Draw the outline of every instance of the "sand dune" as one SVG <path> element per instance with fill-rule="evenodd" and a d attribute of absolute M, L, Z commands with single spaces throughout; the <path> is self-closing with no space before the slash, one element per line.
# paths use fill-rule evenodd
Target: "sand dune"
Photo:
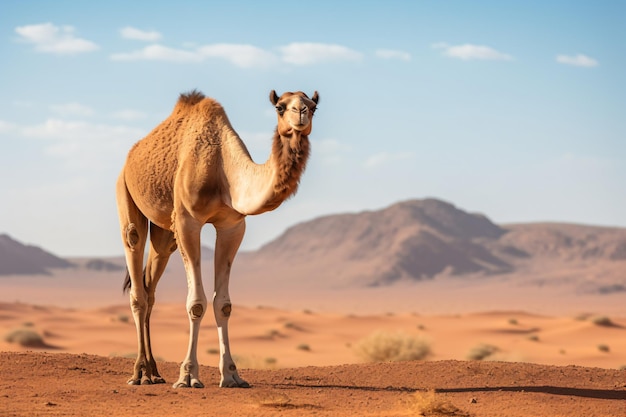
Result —
<path fill-rule="evenodd" d="M 233 352 L 245 367 L 272 368 L 333 365 L 364 362 L 354 347 L 358 342 L 376 331 L 397 332 L 425 340 L 433 351 L 428 360 L 466 360 L 472 349 L 486 344 L 497 348 L 487 360 L 526 362 L 555 365 L 573 365 L 614 368 L 626 365 L 626 317 L 609 317 L 613 325 L 594 325 L 595 317 L 551 317 L 516 311 L 428 316 L 413 314 L 359 315 L 316 312 L 307 310 L 291 311 L 273 308 L 236 306 L 231 321 L 231 340 Z M 96 309 L 69 309 L 2 302 L 0 306 L 0 351 L 44 350 L 54 352 L 85 353 L 107 356 L 133 356 L 136 349 L 134 324 L 127 305 Z M 156 356 L 167 361 L 180 361 L 184 357 L 188 334 L 187 318 L 183 306 L 176 304 L 162 304 L 155 309 L 152 322 L 153 348 Z M 199 360 L 205 365 L 217 365 L 217 336 L 211 316 L 204 320 L 200 339 Z M 8 342 L 5 337 L 17 329 L 32 331 L 42 336 L 45 346 L 40 349 Z"/>

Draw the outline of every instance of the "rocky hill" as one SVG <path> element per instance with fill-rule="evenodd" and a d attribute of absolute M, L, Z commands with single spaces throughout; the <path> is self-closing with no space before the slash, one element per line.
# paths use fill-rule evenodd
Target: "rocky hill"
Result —
<path fill-rule="evenodd" d="M 434 199 L 401 202 L 381 210 L 327 216 L 293 226 L 278 238 L 246 257 L 245 261 L 254 264 L 266 263 L 265 268 L 272 268 L 279 276 L 295 276 L 324 281 L 328 280 L 339 286 L 379 286 L 405 280 L 415 281 L 433 278 L 440 274 L 449 276 L 505 274 L 527 268 L 538 262 L 568 263 L 602 261 L 626 261 L 626 229 L 552 223 L 496 225 L 483 215 L 468 213 L 447 202 Z"/>
<path fill-rule="evenodd" d="M 50 268 L 67 268 L 73 265 L 71 262 L 56 256 L 36 246 L 29 245 L 25 245 L 12 238 L 6 234 L 0 234 L 0 275 L 20 275 L 43 274 L 48 274 Z"/>
<path fill-rule="evenodd" d="M 626 290 L 626 277 L 621 271 L 626 270 L 626 229 L 569 224 L 545 223 L 497 225 L 481 214 L 469 213 L 449 203 L 434 199 L 403 201 L 380 210 L 325 216 L 295 225 L 257 251 L 239 253 L 235 265 L 236 282 L 243 287 L 284 288 L 295 284 L 324 289 L 388 286 L 398 282 L 413 282 L 445 277 L 517 276 L 539 285 L 558 280 L 571 282 L 577 291 L 605 293 Z M 45 274 L 52 268 L 64 268 L 74 265 L 77 271 L 119 274 L 124 268 L 123 257 L 107 259 L 61 259 L 37 247 L 24 245 L 5 235 L 0 235 L 0 275 L 15 274 Z M 202 253 L 204 275 L 208 283 L 213 274 L 213 251 L 205 246 Z M 173 255 L 168 266 L 167 274 L 184 275 L 179 255 Z"/>

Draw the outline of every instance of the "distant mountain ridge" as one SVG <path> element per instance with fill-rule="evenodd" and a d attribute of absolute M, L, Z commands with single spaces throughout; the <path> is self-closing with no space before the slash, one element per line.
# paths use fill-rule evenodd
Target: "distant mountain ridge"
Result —
<path fill-rule="evenodd" d="M 238 253 L 234 268 L 238 283 L 281 288 L 293 281 L 304 282 L 312 288 L 338 288 L 388 286 L 395 283 L 427 280 L 442 276 L 490 276 L 515 272 L 532 272 L 534 277 L 541 276 L 546 266 L 557 272 L 566 269 L 577 272 L 580 286 L 593 291 L 626 287 L 626 277 L 615 272 L 626 267 L 626 229 L 558 223 L 542 223 L 497 225 L 481 214 L 469 213 L 447 202 L 431 198 L 400 202 L 379 210 L 325 216 L 294 225 L 277 238 L 255 251 Z M 118 273 L 124 269 L 123 257 L 107 260 L 64 260 L 33 246 L 23 245 L 6 235 L 0 235 L 0 275 L 15 274 L 45 274 L 52 268 L 65 268 L 73 266 L 100 273 Z M 203 269 L 206 279 L 211 279 L 213 251 L 203 247 Z M 180 256 L 173 256 L 168 266 L 169 272 L 182 273 Z M 610 273 L 602 267 L 591 273 L 589 266 L 609 265 Z M 570 279 L 568 274 L 560 272 L 564 279 Z"/>
<path fill-rule="evenodd" d="M 398 203 L 384 209 L 353 214 L 331 215 L 290 227 L 282 236 L 262 247 L 254 256 L 280 259 L 288 263 L 292 260 L 302 261 L 310 257 L 318 259 L 318 265 L 332 264 L 339 268 L 344 281 L 348 282 L 356 280 L 366 285 L 381 285 L 404 279 L 421 279 L 431 277 L 447 269 L 456 274 L 485 270 L 501 272 L 509 267 L 506 263 L 492 256 L 480 246 L 474 243 L 474 239 L 495 239 L 507 232 L 482 215 L 464 212 L 453 205 L 436 199 L 425 199 Z M 369 272 L 358 265 L 373 264 Z"/>
<path fill-rule="evenodd" d="M 388 285 L 398 281 L 415 281 L 433 278 L 438 275 L 459 276 L 467 274 L 493 275 L 511 272 L 540 260 L 552 260 L 562 262 L 605 260 L 615 261 L 626 260 L 626 229 L 553 223 L 520 224 L 503 226 L 494 224 L 485 215 L 468 213 L 447 202 L 435 199 L 402 201 L 380 210 L 349 214 L 331 215 L 295 225 L 251 255 L 253 263 L 271 259 L 275 269 L 288 276 L 304 276 L 342 286 L 346 285 L 371 286 Z"/>
<path fill-rule="evenodd" d="M 71 262 L 56 256 L 36 246 L 30 245 L 25 245 L 12 238 L 6 234 L 0 234 L 0 275 L 11 275 L 48 274 L 50 268 L 67 268 L 73 266 Z"/>

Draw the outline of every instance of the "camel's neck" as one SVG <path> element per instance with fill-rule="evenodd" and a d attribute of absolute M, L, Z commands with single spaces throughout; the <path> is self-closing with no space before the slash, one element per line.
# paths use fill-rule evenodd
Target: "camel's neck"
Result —
<path fill-rule="evenodd" d="M 294 133 L 290 136 L 280 136 L 277 130 L 274 135 L 271 155 L 268 162 L 275 166 L 276 172 L 274 183 L 274 195 L 266 203 L 271 210 L 277 207 L 284 201 L 296 193 L 302 175 L 305 169 L 309 155 L 310 147 L 308 137 L 299 133 Z"/>
<path fill-rule="evenodd" d="M 258 214 L 275 209 L 284 201 L 294 194 L 297 190 L 301 176 L 305 169 L 309 154 L 310 144 L 307 136 L 297 132 L 283 136 L 276 130 L 273 139 L 271 155 L 265 164 L 255 164 L 246 152 L 238 158 L 242 162 L 236 166 L 226 163 L 225 167 L 231 165 L 231 172 L 226 172 L 229 183 L 231 204 L 233 208 L 243 214 Z"/>

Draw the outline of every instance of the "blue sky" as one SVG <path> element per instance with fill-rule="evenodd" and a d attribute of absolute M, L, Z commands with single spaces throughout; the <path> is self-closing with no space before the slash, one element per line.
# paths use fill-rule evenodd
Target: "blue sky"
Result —
<path fill-rule="evenodd" d="M 170 113 L 179 93 L 197 88 L 220 101 L 257 162 L 266 161 L 276 117 L 268 98 L 269 90 L 319 92 L 321 97 L 312 135 L 312 155 L 298 194 L 274 212 L 249 218 L 243 249 L 254 249 L 282 233 L 288 226 L 326 214 L 377 209 L 404 199 L 438 197 L 471 212 L 482 212 L 496 222 L 561 221 L 626 227 L 626 24 L 626 1 L 533 1 L 515 2 L 419 1 L 289 2 L 223 1 L 135 2 L 111 0 L 106 2 L 70 1 L 40 1 L 2 2 L 0 13 L 0 232 L 68 257 L 122 254 L 113 187 L 129 148 Z M 212 246 L 211 226 L 204 231 L 205 243 Z"/>

